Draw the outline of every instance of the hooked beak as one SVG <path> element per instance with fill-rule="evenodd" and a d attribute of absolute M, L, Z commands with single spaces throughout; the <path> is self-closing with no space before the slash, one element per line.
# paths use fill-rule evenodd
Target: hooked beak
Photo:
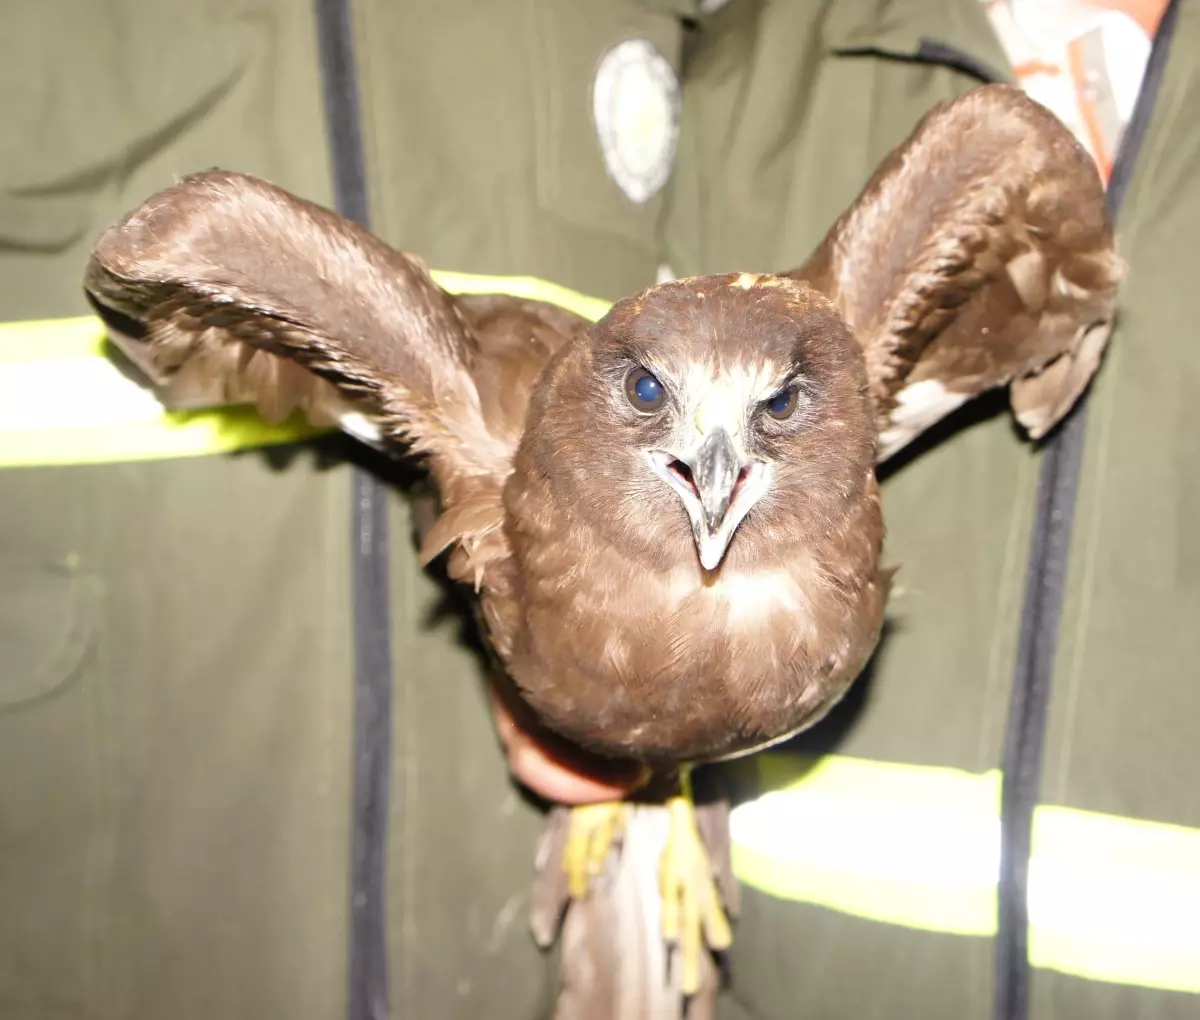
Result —
<path fill-rule="evenodd" d="M 690 517 L 701 564 L 708 571 L 716 569 L 724 557 L 734 532 L 746 514 L 767 489 L 770 466 L 742 454 L 725 427 L 717 427 L 706 435 L 688 452 L 678 458 L 661 450 L 648 452 L 652 469 L 679 494 Z"/>

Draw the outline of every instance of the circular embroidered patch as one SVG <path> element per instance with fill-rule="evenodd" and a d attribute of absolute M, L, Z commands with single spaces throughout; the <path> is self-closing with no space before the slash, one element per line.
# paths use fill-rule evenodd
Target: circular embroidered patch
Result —
<path fill-rule="evenodd" d="M 674 158 L 678 134 L 680 95 L 679 82 L 670 64 L 648 39 L 629 39 L 618 44 L 605 54 L 596 72 L 593 95 L 593 112 L 597 131 L 608 173 L 631 201 L 641 204 L 653 197 L 667 181 Z"/>

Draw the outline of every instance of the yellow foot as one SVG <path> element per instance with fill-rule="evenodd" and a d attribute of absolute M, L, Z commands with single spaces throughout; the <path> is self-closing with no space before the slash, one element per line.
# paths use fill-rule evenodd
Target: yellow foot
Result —
<path fill-rule="evenodd" d="M 571 811 L 569 830 L 563 853 L 563 865 L 568 881 L 568 892 L 572 899 L 581 899 L 586 896 L 592 879 L 604 872 L 609 852 L 624 831 L 626 806 L 621 800 L 574 807 Z"/>
<path fill-rule="evenodd" d="M 663 906 L 662 929 L 665 941 L 678 947 L 681 972 L 681 990 L 684 995 L 692 995 L 699 991 L 701 979 L 701 960 L 705 945 L 714 950 L 724 950 L 732 944 L 732 931 L 719 896 L 710 860 L 696 823 L 688 778 L 684 775 L 682 794 L 669 799 L 670 827 L 660 866 L 659 883 Z"/>

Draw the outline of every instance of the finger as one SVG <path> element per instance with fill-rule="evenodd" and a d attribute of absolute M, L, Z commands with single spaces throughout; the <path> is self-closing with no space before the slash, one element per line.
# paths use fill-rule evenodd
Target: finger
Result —
<path fill-rule="evenodd" d="M 584 804 L 621 799 L 645 784 L 652 774 L 648 768 L 635 762 L 613 760 L 590 754 L 546 733 L 536 736 L 521 726 L 493 686 L 489 685 L 488 690 L 498 736 L 505 748 L 511 770 L 517 780 L 543 798 L 565 804 Z"/>
<path fill-rule="evenodd" d="M 580 773 L 548 756 L 542 748 L 523 735 L 514 739 L 509 750 L 509 766 L 515 778 L 544 799 L 563 804 L 581 805 L 622 799 L 640 784 L 640 777 L 636 775 L 618 782 L 606 781 Z"/>

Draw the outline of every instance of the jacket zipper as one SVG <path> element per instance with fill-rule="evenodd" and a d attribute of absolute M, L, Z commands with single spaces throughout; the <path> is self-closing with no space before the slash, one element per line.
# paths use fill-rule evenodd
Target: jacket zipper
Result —
<path fill-rule="evenodd" d="M 1085 396 L 1045 442 L 1039 481 L 1015 668 L 1002 758 L 1001 847 L 995 950 L 994 1020 L 1027 1020 L 1029 1013 L 1028 903 L 1027 896 L 1033 817 L 1038 798 L 1049 700 L 1065 590 L 1070 543 L 1085 436 L 1087 409 Z M 1146 135 L 1162 81 L 1179 1 L 1170 0 L 1161 20 L 1147 64 L 1139 96 L 1121 143 L 1105 195 L 1110 212 L 1115 221 L 1131 180 L 1136 159 Z M 974 57 L 933 39 L 922 39 L 915 59 L 949 66 L 994 84 L 1010 80 Z"/>
<path fill-rule="evenodd" d="M 388 1020 L 389 1010 L 386 892 L 387 822 L 391 804 L 392 714 L 393 691 L 387 502 L 385 485 L 364 467 L 352 467 L 352 565 L 355 711 L 354 734 L 353 820 L 351 848 L 350 935 L 348 951 L 348 1020 Z M 329 134 L 336 209 L 343 215 L 367 227 L 368 213 L 365 161 L 349 0 L 316 0 L 315 9 L 327 129 Z"/>
<path fill-rule="evenodd" d="M 1038 799 L 1048 707 L 1067 576 L 1067 563 L 1085 438 L 1086 402 L 1082 400 L 1046 444 L 1039 480 L 1036 512 L 1002 764 L 1001 850 L 995 966 L 994 1020 L 1028 1020 L 1031 964 L 1028 957 L 1028 875 L 1034 810 Z M 1111 214 L 1116 221 L 1151 121 L 1163 78 L 1179 5 L 1178 0 L 1170 0 L 1161 20 L 1146 67 L 1139 96 L 1121 142 L 1105 196 Z"/>

